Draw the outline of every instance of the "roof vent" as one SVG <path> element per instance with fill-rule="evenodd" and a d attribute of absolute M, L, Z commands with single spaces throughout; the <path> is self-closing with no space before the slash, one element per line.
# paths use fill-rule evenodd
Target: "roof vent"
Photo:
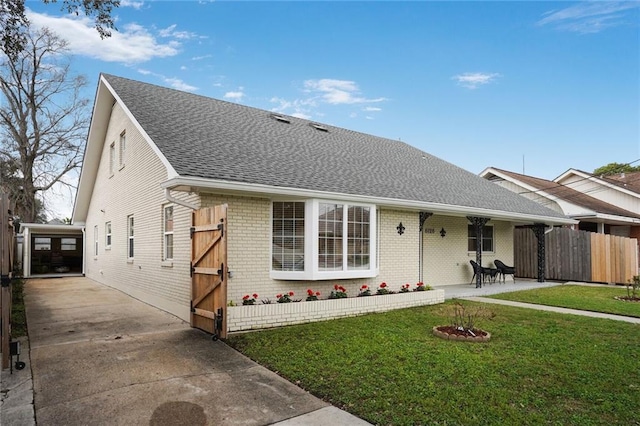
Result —
<path fill-rule="evenodd" d="M 276 120 L 280 122 L 290 124 L 291 122 L 287 117 L 275 114 L 272 114 L 271 117 Z"/>
<path fill-rule="evenodd" d="M 329 130 L 325 127 L 319 124 L 315 123 L 310 123 L 310 126 L 314 128 L 319 131 L 328 132 Z"/>

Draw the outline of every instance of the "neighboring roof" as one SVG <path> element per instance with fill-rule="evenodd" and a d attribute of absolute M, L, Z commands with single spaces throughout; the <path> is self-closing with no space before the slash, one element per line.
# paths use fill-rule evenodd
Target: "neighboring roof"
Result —
<path fill-rule="evenodd" d="M 534 188 L 540 192 L 535 191 L 540 195 L 546 194 L 588 209 L 597 213 L 634 218 L 640 218 L 640 214 L 635 213 L 618 207 L 609 203 L 600 200 L 556 182 L 492 167 L 485 170 L 484 175 L 488 173 L 498 175 L 508 176 L 513 180 L 524 183 Z"/>
<path fill-rule="evenodd" d="M 280 116 L 267 111 L 114 76 L 102 74 L 100 85 L 105 84 L 143 132 L 156 147 L 175 173 L 181 177 L 259 185 L 271 188 L 294 188 L 322 193 L 346 194 L 384 199 L 408 200 L 412 202 L 465 207 L 505 213 L 523 218 L 540 217 L 556 223 L 574 223 L 561 214 L 491 183 L 474 174 L 402 142 L 374 136 L 290 116 Z M 94 109 L 93 125 L 98 109 Z"/>
<path fill-rule="evenodd" d="M 622 188 L 630 190 L 640 194 L 640 172 L 633 172 L 631 173 L 624 173 L 612 175 L 602 176 L 600 177 L 601 179 L 618 186 Z"/>
<path fill-rule="evenodd" d="M 580 177 L 620 191 L 635 197 L 640 197 L 640 172 L 625 173 L 605 176 L 597 175 L 577 169 L 570 169 L 554 179 L 554 182 L 561 182 L 571 175 L 575 175 Z"/>
<path fill-rule="evenodd" d="M 46 223 L 48 224 L 34 223 L 21 223 L 19 232 L 22 233 L 25 229 L 29 229 L 29 230 L 47 234 L 64 233 L 82 233 L 84 226 L 80 225 L 56 224 Z"/>

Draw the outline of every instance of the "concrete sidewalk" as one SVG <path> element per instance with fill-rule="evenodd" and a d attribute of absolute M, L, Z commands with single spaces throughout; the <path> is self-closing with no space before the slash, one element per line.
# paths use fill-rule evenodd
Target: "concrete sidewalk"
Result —
<path fill-rule="evenodd" d="M 6 391 L 7 402 L 3 398 L 2 424 L 28 425 L 33 423 L 33 411 L 38 425 L 267 425 L 280 423 L 286 425 L 368 425 L 364 421 L 319 399 L 251 360 L 219 341 L 213 342 L 207 334 L 191 328 L 178 318 L 143 303 L 118 291 L 84 278 L 28 280 L 25 289 L 25 298 L 31 358 L 23 372 L 32 372 L 33 392 L 24 377 L 16 380 L 22 383 Z"/>

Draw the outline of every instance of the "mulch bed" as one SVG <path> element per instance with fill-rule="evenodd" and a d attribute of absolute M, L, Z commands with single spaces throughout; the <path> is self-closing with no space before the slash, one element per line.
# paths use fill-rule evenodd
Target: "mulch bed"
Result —
<path fill-rule="evenodd" d="M 450 325 L 445 326 L 437 326 L 433 327 L 433 334 L 441 338 L 448 340 L 452 340 L 474 342 L 485 342 L 490 340 L 491 334 L 483 330 L 474 328 L 470 331 L 466 329 L 462 330 Z"/>

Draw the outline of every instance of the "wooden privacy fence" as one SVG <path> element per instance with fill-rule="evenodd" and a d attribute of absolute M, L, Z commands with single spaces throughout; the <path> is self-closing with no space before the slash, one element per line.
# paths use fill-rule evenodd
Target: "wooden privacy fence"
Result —
<path fill-rule="evenodd" d="M 11 326 L 12 293 L 10 285 L 12 276 L 14 240 L 13 223 L 10 213 L 10 204 L 8 196 L 0 192 L 0 279 L 1 283 L 0 300 L 0 317 L 2 321 L 1 333 L 2 369 L 9 368 L 10 362 Z"/>
<path fill-rule="evenodd" d="M 545 278 L 552 280 L 592 282 L 627 284 L 632 280 L 634 275 L 638 275 L 638 241 L 634 239 L 611 235 L 574 230 L 567 228 L 555 228 L 545 235 Z M 537 269 L 538 261 L 536 237 L 530 229 L 516 228 L 514 234 L 514 265 L 518 276 L 525 278 L 537 278 Z"/>

